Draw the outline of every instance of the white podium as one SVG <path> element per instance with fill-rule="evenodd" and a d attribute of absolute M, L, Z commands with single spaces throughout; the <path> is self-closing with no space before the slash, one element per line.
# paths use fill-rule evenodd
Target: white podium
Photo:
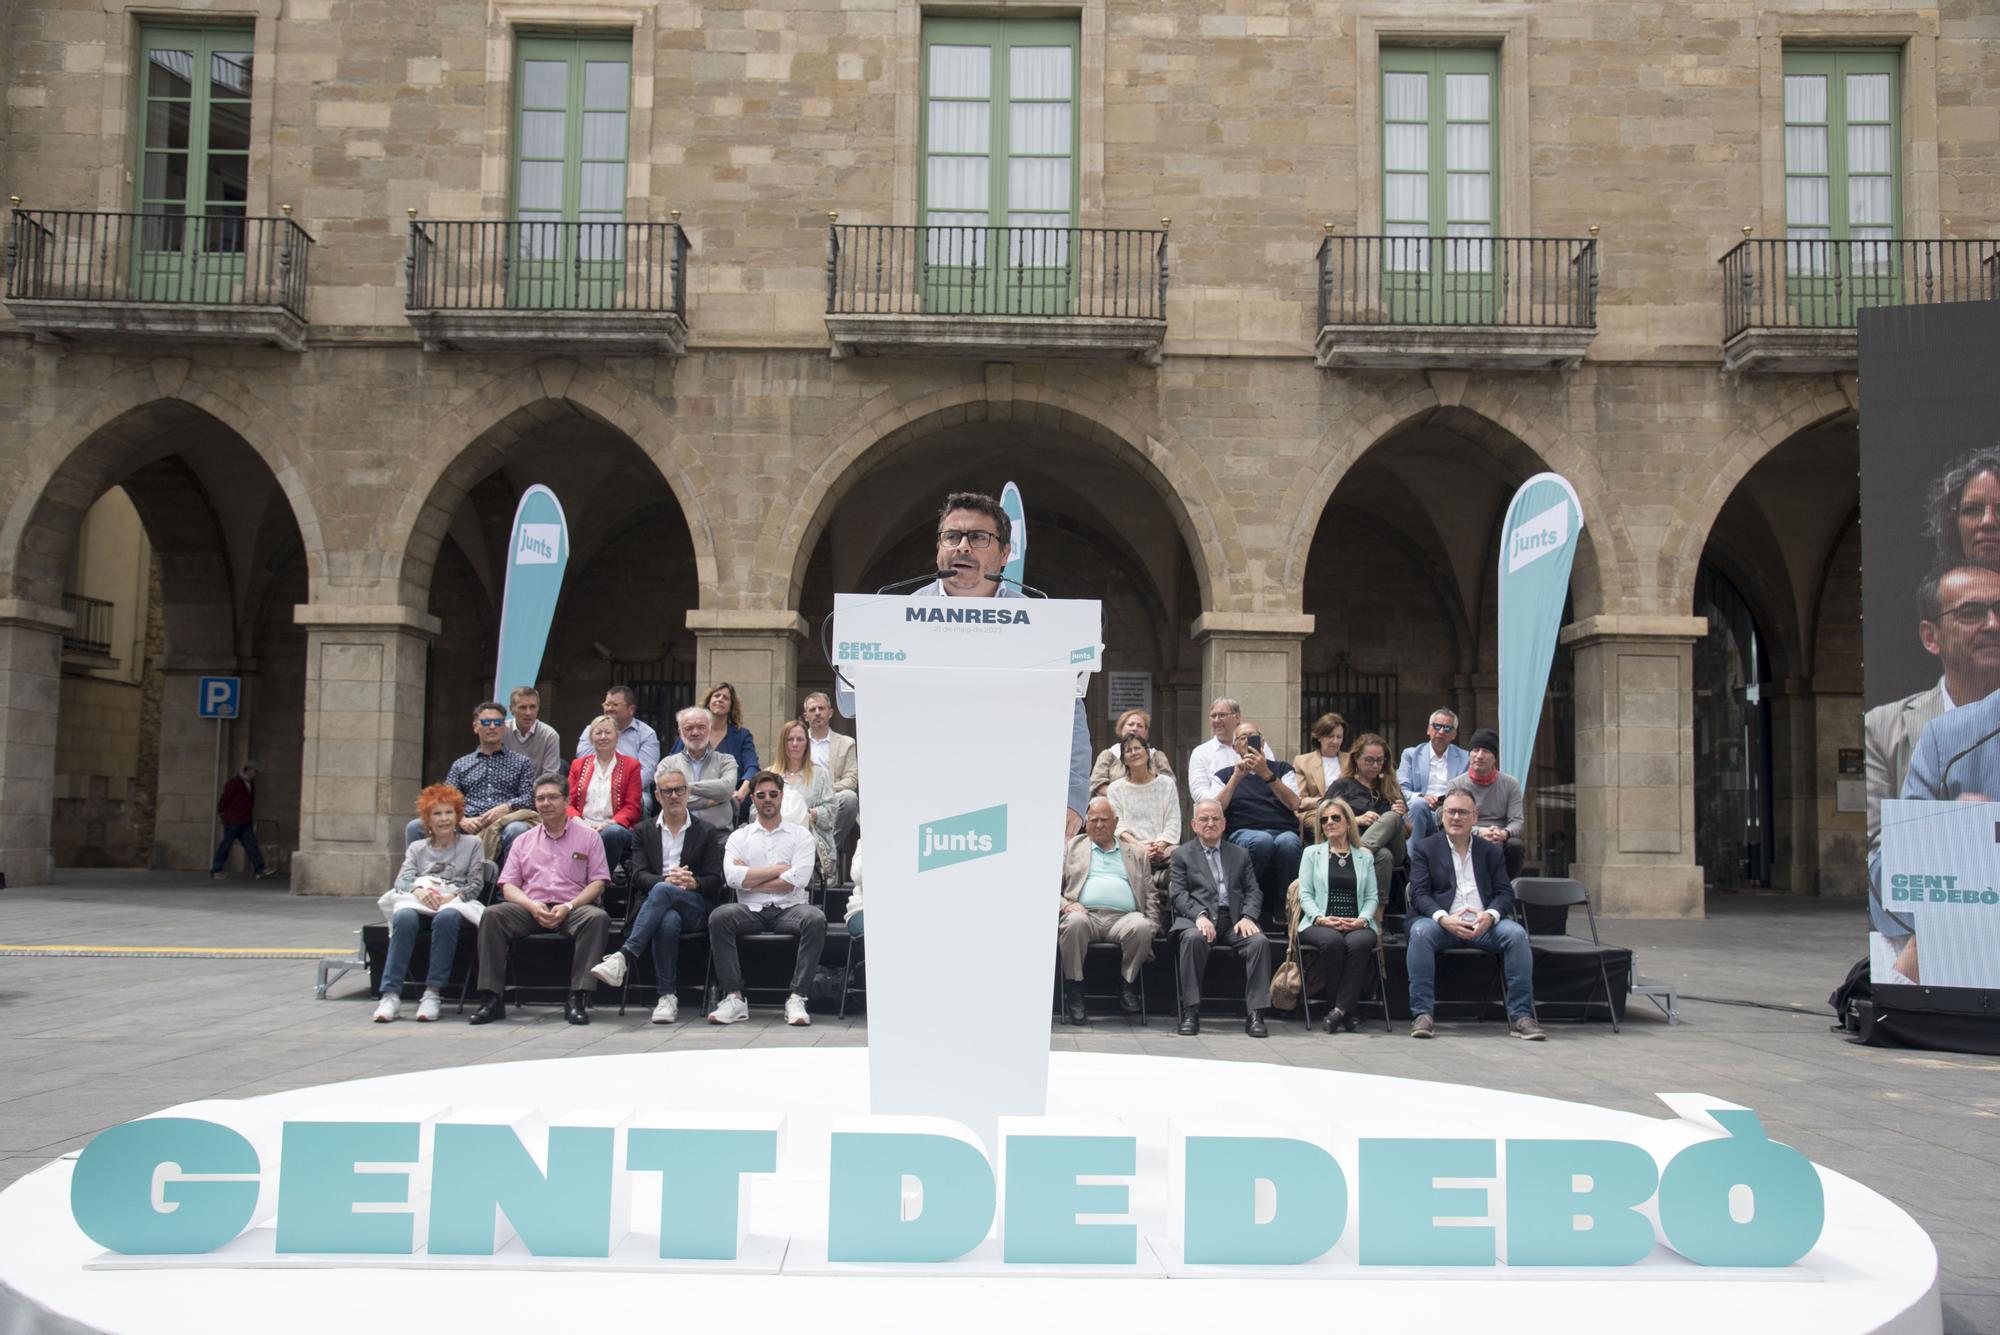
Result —
<path fill-rule="evenodd" d="M 866 774 L 865 877 L 870 1096 L 873 1113 L 942 1116 L 963 1123 L 993 1148 L 1000 1116 L 1044 1114 L 1064 820 L 1078 675 L 1101 668 L 1101 610 L 1096 601 L 842 594 L 836 597 L 832 666 L 852 684 L 858 752 Z"/>

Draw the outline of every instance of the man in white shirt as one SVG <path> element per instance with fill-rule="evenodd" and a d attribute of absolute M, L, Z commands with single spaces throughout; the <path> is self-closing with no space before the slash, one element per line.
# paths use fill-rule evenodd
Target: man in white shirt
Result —
<path fill-rule="evenodd" d="M 1429 717 L 1427 741 L 1406 749 L 1400 759 L 1397 777 L 1406 799 L 1411 843 L 1436 834 L 1438 826 L 1436 813 L 1443 796 L 1453 780 L 1465 773 L 1469 765 L 1469 754 L 1455 743 L 1459 720 L 1451 709 L 1437 709 Z"/>
<path fill-rule="evenodd" d="M 512 723 L 503 730 L 503 749 L 528 757 L 536 778 L 551 773 L 566 778 L 567 768 L 563 761 L 559 736 L 549 724 L 539 720 L 539 693 L 533 686 L 521 686 L 513 689 L 509 695 Z"/>
<path fill-rule="evenodd" d="M 1234 742 L 1235 733 L 1241 721 L 1241 707 L 1236 699 L 1221 697 L 1212 702 L 1208 715 L 1213 738 L 1192 749 L 1189 757 L 1187 775 L 1191 803 L 1217 799 L 1224 783 L 1216 776 L 1219 770 L 1235 764 L 1239 758 Z M 1262 750 L 1266 759 L 1275 761 L 1276 757 L 1267 743 Z"/>
<path fill-rule="evenodd" d="M 835 794 L 836 804 L 834 831 L 836 847 L 843 849 L 850 847 L 858 816 L 858 759 L 855 738 L 831 731 L 832 704 L 826 692 L 816 692 L 807 695 L 802 704 L 801 719 L 807 725 L 809 745 L 814 766 L 827 770 Z"/>
<path fill-rule="evenodd" d="M 1511 916 L 1514 898 L 1501 846 L 1472 835 L 1478 807 L 1471 793 L 1456 787 L 1445 794 L 1440 808 L 1444 832 L 1411 844 L 1406 963 L 1413 1038 L 1434 1038 L 1435 954 L 1442 949 L 1471 947 L 1499 955 L 1505 980 L 1510 1032 L 1517 1038 L 1538 1042 L 1545 1037 L 1533 1014 L 1532 950 L 1526 929 Z"/>
<path fill-rule="evenodd" d="M 688 808 L 694 816 L 720 831 L 728 831 L 733 824 L 738 768 L 734 757 L 711 747 L 713 718 L 705 706 L 691 706 L 680 711 L 676 720 L 683 749 L 657 762 L 655 773 L 668 768 L 678 771 L 689 784 Z"/>
<path fill-rule="evenodd" d="M 715 969 L 724 997 L 708 1018 L 712 1024 L 734 1023 L 748 1017 L 736 938 L 744 933 L 767 932 L 798 936 L 799 943 L 784 1015 L 788 1025 L 809 1025 L 805 993 L 821 956 L 827 925 L 822 911 L 809 903 L 808 888 L 816 856 L 816 842 L 804 827 L 782 821 L 783 778 L 765 769 L 753 776 L 749 792 L 756 819 L 732 832 L 724 848 L 724 881 L 738 898 L 715 909 L 707 923 Z"/>

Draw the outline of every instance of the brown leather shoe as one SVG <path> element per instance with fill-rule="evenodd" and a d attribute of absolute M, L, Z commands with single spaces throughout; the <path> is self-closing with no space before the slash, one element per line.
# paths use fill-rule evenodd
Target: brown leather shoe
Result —
<path fill-rule="evenodd" d="M 1428 1014 L 1421 1014 L 1414 1017 L 1411 1028 L 1411 1037 L 1419 1039 L 1432 1039 L 1435 1035 L 1435 1029 L 1432 1016 Z"/>
<path fill-rule="evenodd" d="M 1529 1041 L 1544 1041 L 1546 1036 L 1535 1019 L 1529 1016 L 1516 1017 L 1509 1025 L 1513 1037 Z"/>

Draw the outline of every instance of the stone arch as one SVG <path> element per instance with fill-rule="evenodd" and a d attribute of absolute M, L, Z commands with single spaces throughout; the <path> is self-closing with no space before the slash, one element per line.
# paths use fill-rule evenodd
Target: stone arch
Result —
<path fill-rule="evenodd" d="M 552 359 L 538 363 L 526 373 L 501 375 L 431 424 L 422 458 L 442 462 L 426 474 L 430 483 L 411 488 L 381 539 L 389 560 L 382 581 L 406 606 L 425 606 L 431 574 L 452 519 L 471 487 L 498 467 L 508 448 L 530 430 L 570 415 L 583 417 L 624 435 L 655 465 L 687 519 L 700 588 L 713 588 L 719 578 L 715 539 L 698 499 L 713 492 L 708 470 L 700 455 L 682 448 L 670 415 L 657 400 L 600 369 Z"/>
<path fill-rule="evenodd" d="M 784 606 L 796 609 L 815 546 L 844 497 L 874 463 L 944 427 L 976 420 L 1018 420 L 1061 431 L 1103 446 L 1150 484 L 1172 516 L 1194 569 L 1204 608 L 1215 609 L 1230 597 L 1227 572 L 1245 569 L 1244 552 L 1233 516 L 1214 477 L 1201 458 L 1172 432 L 1159 424 L 1138 425 L 1105 404 L 1051 385 L 1015 382 L 1006 396 L 994 395 L 985 382 L 951 386 L 911 397 L 889 390 L 868 402 L 826 437 L 831 444 L 809 475 L 796 483 L 793 494 L 820 498 L 810 510 L 798 506 L 759 540 L 753 565 L 760 578 L 783 578 L 787 586 L 762 590 L 768 596 L 784 595 Z"/>
<path fill-rule="evenodd" d="M 1660 543 L 1655 578 L 1661 604 L 1673 611 L 1690 607 L 1695 577 L 1703 551 L 1722 508 L 1753 467 L 1795 435 L 1855 412 L 1855 406 L 1843 386 L 1821 380 L 1786 388 L 1769 411 L 1736 429 L 1711 449 L 1705 458 L 1687 469 L 1687 476 L 1696 480 L 1700 490 L 1677 510 Z"/>
<path fill-rule="evenodd" d="M 0 522 L 0 586 L 16 597 L 49 606 L 60 606 L 65 559 L 77 528 L 93 501 L 124 474 L 177 435 L 213 422 L 229 430 L 267 466 L 290 507 L 306 553 L 309 582 L 317 589 L 327 572 L 321 525 L 309 485 L 280 441 L 288 439 L 287 427 L 241 383 L 222 370 L 164 358 L 147 369 L 114 380 L 39 430 L 30 429 L 26 471 Z"/>
<path fill-rule="evenodd" d="M 1449 378 L 1402 381 L 1357 404 L 1356 410 L 1331 424 L 1313 452 L 1319 468 L 1300 472 L 1281 500 L 1277 512 L 1298 538 L 1287 545 L 1280 587 L 1296 592 L 1305 579 L 1304 563 L 1314 534 L 1341 481 L 1366 453 L 1404 431 L 1429 421 L 1484 445 L 1499 459 L 1515 458 L 1527 472 L 1558 471 L 1574 485 L 1587 520 L 1572 577 L 1578 618 L 1621 606 L 1628 596 L 1617 573 L 1630 567 L 1631 541 L 1593 455 L 1569 433 L 1548 434 L 1522 404 L 1518 393 L 1473 381 L 1454 388 Z"/>

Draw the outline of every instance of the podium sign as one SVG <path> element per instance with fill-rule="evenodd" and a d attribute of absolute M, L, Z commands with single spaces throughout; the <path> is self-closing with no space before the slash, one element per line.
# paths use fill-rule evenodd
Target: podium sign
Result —
<path fill-rule="evenodd" d="M 1077 674 L 1101 666 L 1101 610 L 1095 601 L 837 595 L 833 663 L 854 687 L 854 717 L 868 794 L 865 848 L 871 1111 L 949 1117 L 970 1127 L 992 1146 L 1000 1116 L 1042 1115 L 1045 1104 L 1062 848 Z"/>

